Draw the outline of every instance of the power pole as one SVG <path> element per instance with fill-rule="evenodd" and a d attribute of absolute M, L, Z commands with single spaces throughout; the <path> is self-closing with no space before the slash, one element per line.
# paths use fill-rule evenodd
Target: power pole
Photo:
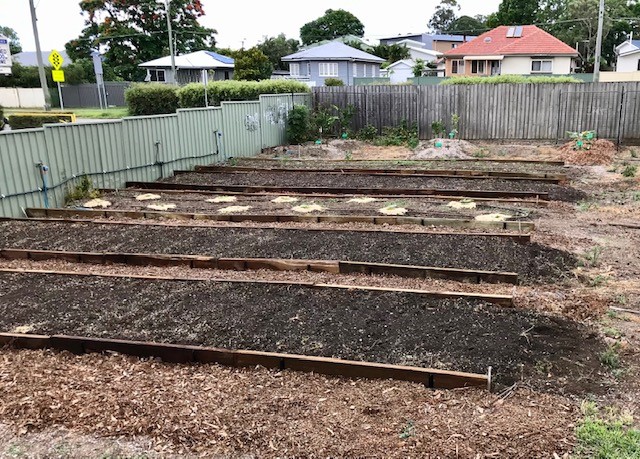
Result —
<path fill-rule="evenodd" d="M 42 56 L 37 25 L 36 11 L 33 0 L 29 0 L 31 15 L 34 36 L 36 48 L 37 60 L 39 71 L 39 76 L 41 84 L 41 87 L 44 93 L 45 105 L 45 111 L 50 111 L 51 107 L 51 97 L 47 83 Z"/>
<path fill-rule="evenodd" d="M 595 55 L 595 61 L 593 81 L 597 83 L 600 81 L 600 67 L 602 48 L 603 31 L 604 23 L 605 4 L 605 0 L 600 0 L 599 11 L 598 29 L 597 36 Z"/>
<path fill-rule="evenodd" d="M 173 39 L 170 10 L 170 4 L 171 0 L 165 0 L 166 11 L 167 19 L 167 24 L 169 40 L 169 46 L 171 61 L 171 68 L 172 72 L 171 83 L 176 83 L 176 70 L 174 50 Z"/>

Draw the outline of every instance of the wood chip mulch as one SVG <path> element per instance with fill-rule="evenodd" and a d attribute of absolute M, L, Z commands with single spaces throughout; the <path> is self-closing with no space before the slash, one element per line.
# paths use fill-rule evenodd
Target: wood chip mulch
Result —
<path fill-rule="evenodd" d="M 535 393 L 522 387 L 503 396 L 478 389 L 431 391 L 420 385 L 393 381 L 351 380 L 290 372 L 276 372 L 258 368 L 241 370 L 209 365 L 176 365 L 118 355 L 74 355 L 49 351 L 20 351 L 5 349 L 0 352 L 0 419 L 22 433 L 60 427 L 99 437 L 152 438 L 155 451 L 180 455 L 235 455 L 249 453 L 258 457 L 456 457 L 464 458 L 491 457 L 527 458 L 562 456 L 572 450 L 574 425 L 579 416 L 575 404 L 562 397 Z"/>

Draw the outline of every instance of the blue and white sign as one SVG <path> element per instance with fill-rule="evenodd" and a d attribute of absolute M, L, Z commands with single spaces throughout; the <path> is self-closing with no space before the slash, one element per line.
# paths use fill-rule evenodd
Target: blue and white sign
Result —
<path fill-rule="evenodd" d="M 10 48 L 9 44 L 9 40 L 5 37 L 0 35 L 0 75 L 11 75 L 11 70 L 12 64 Z"/>

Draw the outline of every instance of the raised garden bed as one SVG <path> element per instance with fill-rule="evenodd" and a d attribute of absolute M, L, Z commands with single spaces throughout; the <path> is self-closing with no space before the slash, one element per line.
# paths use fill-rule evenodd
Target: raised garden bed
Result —
<path fill-rule="evenodd" d="M 137 201 L 136 197 L 147 192 L 125 190 L 112 193 L 104 193 L 101 198 L 111 203 L 107 210 L 124 210 L 149 211 L 149 205 L 164 203 L 173 203 L 176 207 L 167 211 L 178 212 L 222 214 L 221 210 L 231 206 L 250 206 L 244 213 L 254 215 L 305 215 L 292 209 L 299 205 L 316 204 L 324 209 L 310 213 L 316 215 L 384 215 L 379 209 L 394 205 L 407 209 L 406 216 L 416 216 L 438 218 L 474 218 L 479 215 L 497 213 L 507 214 L 513 216 L 508 220 L 530 221 L 539 216 L 539 212 L 531 208 L 513 203 L 500 203 L 481 201 L 473 201 L 475 208 L 451 208 L 447 200 L 432 200 L 428 198 L 393 198 L 375 197 L 373 202 L 352 202 L 359 197 L 335 197 L 331 198 L 307 196 L 287 197 L 297 199 L 293 202 L 274 202 L 279 196 L 249 196 L 243 195 L 235 196 L 235 201 L 214 203 L 206 201 L 217 197 L 209 194 L 189 193 L 156 193 L 161 199 L 145 201 Z M 86 200 L 73 203 L 71 207 L 82 207 Z"/>
<path fill-rule="evenodd" d="M 524 375 L 535 376 L 539 362 L 546 362 L 556 372 L 554 382 L 569 386 L 569 390 L 582 390 L 593 382 L 593 373 L 601 368 L 596 354 L 604 348 L 590 330 L 566 319 L 499 307 L 478 300 L 438 299 L 414 293 L 312 288 L 292 285 L 191 281 L 149 280 L 122 278 L 0 273 L 0 329 L 8 331 L 27 326 L 32 333 L 77 335 L 203 345 L 301 354 L 410 365 L 483 373 L 492 365 L 497 382 L 509 384 Z"/>
<path fill-rule="evenodd" d="M 245 186 L 295 188 L 305 187 L 316 188 L 357 189 L 451 190 L 468 191 L 510 192 L 515 194 L 526 192 L 532 195 L 536 193 L 549 193 L 549 198 L 553 200 L 575 201 L 584 198 L 584 193 L 569 187 L 525 180 L 482 179 L 418 177 L 402 177 L 392 176 L 325 174 L 308 172 L 248 172 L 240 174 L 236 173 L 198 173 L 194 172 L 181 174 L 162 180 L 164 183 L 215 186 Z"/>
<path fill-rule="evenodd" d="M 256 258 L 283 258 L 357 261 L 516 272 L 527 282 L 540 278 L 555 279 L 566 277 L 577 262 L 571 254 L 534 243 L 521 243 L 513 238 L 475 234 L 408 233 L 373 231 L 327 231 L 275 228 L 200 227 L 147 225 L 121 225 L 115 224 L 9 221 L 0 223 L 0 247 L 52 250 L 190 254 L 229 258 L 237 257 Z"/>

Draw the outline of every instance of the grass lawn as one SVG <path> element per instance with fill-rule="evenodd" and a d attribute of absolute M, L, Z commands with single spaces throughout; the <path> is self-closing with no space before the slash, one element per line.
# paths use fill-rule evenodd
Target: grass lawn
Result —
<path fill-rule="evenodd" d="M 128 109 L 125 107 L 111 107 L 106 109 L 94 108 L 71 108 L 66 110 L 53 109 L 52 112 L 75 113 L 80 118 L 105 119 L 119 119 L 128 116 Z M 5 116 L 8 116 L 14 113 L 43 113 L 44 111 L 40 109 L 13 109 L 7 108 L 5 111 Z"/>
<path fill-rule="evenodd" d="M 582 408 L 585 418 L 577 428 L 576 432 L 578 440 L 577 458 L 605 459 L 630 459 L 640 457 L 640 430 L 633 428 L 633 419 L 627 414 L 620 414 L 610 409 L 608 413 L 601 413 L 593 402 L 585 402 Z"/>

